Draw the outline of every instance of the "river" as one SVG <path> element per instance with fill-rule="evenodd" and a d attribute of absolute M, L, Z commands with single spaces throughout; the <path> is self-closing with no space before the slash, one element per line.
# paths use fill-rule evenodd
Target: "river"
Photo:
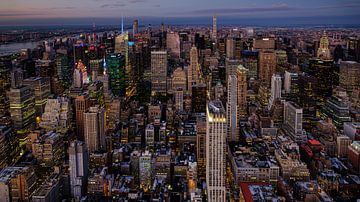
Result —
<path fill-rule="evenodd" d="M 13 43 L 0 45 L 0 56 L 3 56 L 12 54 L 20 52 L 21 49 L 32 49 L 37 47 L 41 42 L 42 41 L 38 41 L 36 42 L 27 42 Z"/>

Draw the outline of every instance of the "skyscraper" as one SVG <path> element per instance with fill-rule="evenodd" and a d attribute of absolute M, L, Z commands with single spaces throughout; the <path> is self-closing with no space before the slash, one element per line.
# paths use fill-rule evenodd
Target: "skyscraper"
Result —
<path fill-rule="evenodd" d="M 275 52 L 270 50 L 265 50 L 267 51 L 260 51 L 259 54 L 259 77 L 260 81 L 264 83 L 267 86 L 269 86 L 271 82 L 271 78 L 274 73 L 275 73 L 276 67 L 276 56 Z"/>
<path fill-rule="evenodd" d="M 213 16 L 213 20 L 212 35 L 212 39 L 215 40 L 216 40 L 217 36 L 217 16 L 215 15 Z"/>
<path fill-rule="evenodd" d="M 227 94 L 227 120 L 228 118 L 227 125 L 227 130 L 228 128 L 227 135 L 227 140 L 228 142 L 237 141 L 239 140 L 239 127 L 238 118 L 237 93 L 238 91 L 237 86 L 238 88 L 237 83 L 238 83 L 236 75 L 229 75 L 228 79 Z"/>
<path fill-rule="evenodd" d="M 56 62 L 57 74 L 61 82 L 62 86 L 66 88 L 70 87 L 71 83 L 71 77 L 68 76 L 71 74 L 71 69 L 72 69 L 69 64 L 69 57 L 66 49 L 59 49 L 56 54 Z"/>
<path fill-rule="evenodd" d="M 84 113 L 84 137 L 86 145 L 88 148 L 89 153 L 91 153 L 105 149 L 105 110 L 98 106 L 94 106 L 96 107 L 90 107 L 89 110 Z"/>
<path fill-rule="evenodd" d="M 285 71 L 284 76 L 284 92 L 287 94 L 293 93 L 297 93 L 296 91 L 299 89 L 295 89 L 297 85 L 297 81 L 299 76 L 298 73 L 287 71 Z"/>
<path fill-rule="evenodd" d="M 139 33 L 138 21 L 139 20 L 135 19 L 133 25 L 133 36 L 134 36 Z"/>
<path fill-rule="evenodd" d="M 184 94 L 183 89 L 179 88 L 175 91 L 175 107 L 177 111 L 183 111 L 183 105 L 184 99 L 183 101 Z"/>
<path fill-rule="evenodd" d="M 226 189 L 225 185 L 226 171 L 225 160 L 226 162 L 226 131 L 227 133 L 225 109 L 219 100 L 209 102 L 207 107 L 206 134 L 206 173 L 207 193 L 207 197 L 209 202 L 226 202 Z"/>
<path fill-rule="evenodd" d="M 151 54 L 151 75 L 152 89 L 152 93 L 166 93 L 166 88 L 167 68 L 167 52 L 165 51 L 152 51 Z"/>
<path fill-rule="evenodd" d="M 282 83 L 281 76 L 276 74 L 274 74 L 271 79 L 271 96 L 269 100 L 269 104 L 268 108 L 270 109 L 274 103 L 276 99 L 282 98 L 281 97 L 281 91 Z"/>
<path fill-rule="evenodd" d="M 171 84 L 172 87 L 171 88 L 172 91 L 175 91 L 180 88 L 185 90 L 187 85 L 186 78 L 186 74 L 184 70 L 180 67 L 179 67 L 175 69 L 172 75 Z"/>
<path fill-rule="evenodd" d="M 50 91 L 50 79 L 47 77 L 32 77 L 25 79 L 23 82 L 24 85 L 28 85 L 33 89 L 35 96 L 35 102 L 36 116 L 41 116 L 44 111 L 45 106 L 48 98 L 51 92 Z"/>
<path fill-rule="evenodd" d="M 126 80 L 127 82 L 126 76 L 127 78 L 125 67 L 125 58 L 123 55 L 119 54 L 108 54 L 106 60 L 107 74 L 108 72 L 109 78 L 109 87 L 113 95 L 117 97 L 121 96 L 125 96 L 127 84 Z"/>
<path fill-rule="evenodd" d="M 346 89 L 347 93 L 350 94 L 355 90 L 360 88 L 360 63 L 359 63 L 352 61 L 341 61 L 340 64 L 339 84 L 339 85 L 345 89 Z"/>
<path fill-rule="evenodd" d="M 145 129 L 145 142 L 147 146 L 154 146 L 155 140 L 155 136 L 154 125 L 152 124 L 148 124 Z"/>
<path fill-rule="evenodd" d="M 234 38 L 230 37 L 231 38 L 227 38 L 226 41 L 226 57 L 230 59 L 234 59 L 235 57 L 235 42 Z"/>
<path fill-rule="evenodd" d="M 302 127 L 303 116 L 303 112 L 302 108 L 301 108 L 294 103 L 290 102 L 285 102 L 284 107 L 284 128 L 288 135 L 292 137 L 294 141 L 299 142 L 305 142 L 307 137 L 304 135 Z"/>
<path fill-rule="evenodd" d="M 196 124 L 196 132 L 197 140 L 196 142 L 197 154 L 198 174 L 199 178 L 202 179 L 206 179 L 206 118 L 205 113 L 198 116 L 197 115 Z"/>
<path fill-rule="evenodd" d="M 334 86 L 338 85 L 339 78 L 338 77 L 338 68 L 334 65 L 332 60 L 321 60 L 318 59 L 314 60 L 310 60 L 309 62 L 309 66 L 308 73 L 313 76 L 317 79 L 316 92 L 317 110 L 318 110 L 322 107 L 326 100 L 326 99 L 332 95 L 332 91 L 333 87 Z"/>
<path fill-rule="evenodd" d="M 88 170 L 89 156 L 86 145 L 82 142 L 78 141 L 73 141 L 75 142 L 71 142 L 69 149 L 69 160 L 70 180 L 71 192 L 71 196 L 77 199 L 78 200 L 83 196 L 86 194 L 86 187 L 88 174 Z"/>
<path fill-rule="evenodd" d="M 12 73 L 12 84 L 10 90 L 6 93 L 9 100 L 10 105 L 9 109 L 15 130 L 21 133 L 25 132 L 28 130 L 33 128 L 35 123 L 35 96 L 34 91 L 31 86 L 27 86 L 23 85 L 22 72 L 17 70 Z"/>
<path fill-rule="evenodd" d="M 175 59 L 179 59 L 180 57 L 180 41 L 179 34 L 176 32 L 167 32 L 166 39 L 166 46 L 169 53 L 171 57 Z"/>
<path fill-rule="evenodd" d="M 88 109 L 90 106 L 90 100 L 89 95 L 84 93 L 84 94 L 81 95 L 76 97 L 75 102 L 76 123 L 77 135 L 78 138 L 82 140 L 84 139 L 84 114 Z"/>
<path fill-rule="evenodd" d="M 198 84 L 192 86 L 192 93 L 191 102 L 192 112 L 195 113 L 205 113 L 206 111 L 207 93 L 207 89 L 206 84 Z"/>
<path fill-rule="evenodd" d="M 139 158 L 139 168 L 140 184 L 140 188 L 144 190 L 145 192 L 149 191 L 151 187 L 152 177 L 152 156 L 150 152 L 146 150 L 147 151 L 143 152 Z"/>
<path fill-rule="evenodd" d="M 244 66 L 240 65 L 237 68 L 236 74 L 237 78 L 237 107 L 238 113 L 237 111 L 239 121 L 246 120 L 247 118 L 247 75 L 249 71 Z"/>
<path fill-rule="evenodd" d="M 127 32 L 125 33 L 123 33 L 115 37 L 115 48 L 114 53 L 119 53 L 125 57 L 125 61 L 128 54 L 128 36 Z"/>
<path fill-rule="evenodd" d="M 198 59 L 198 51 L 196 47 L 194 46 L 193 46 L 190 51 L 190 66 L 188 69 L 188 88 L 191 93 L 191 91 L 192 85 L 200 83 L 201 71 L 201 70 Z"/>
<path fill-rule="evenodd" d="M 328 37 L 325 31 L 324 32 L 320 40 L 320 44 L 318 49 L 317 52 L 317 58 L 324 60 L 331 60 L 331 55 L 329 47 L 329 42 Z"/>
<path fill-rule="evenodd" d="M 83 86 L 83 80 L 82 76 L 83 76 L 80 69 L 75 68 L 73 72 L 73 80 L 72 87 L 76 89 L 81 89 Z"/>

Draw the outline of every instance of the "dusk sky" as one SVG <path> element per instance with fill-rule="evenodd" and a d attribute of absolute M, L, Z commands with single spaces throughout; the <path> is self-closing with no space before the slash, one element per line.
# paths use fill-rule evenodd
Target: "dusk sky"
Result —
<path fill-rule="evenodd" d="M 360 14 L 360 0 L 290 0 L 286 1 L 272 0 L 0 0 L 0 22 L 15 21 L 27 19 L 66 18 L 117 18 L 123 15 L 129 17 L 139 17 L 143 16 L 152 17 L 203 17 L 215 14 L 219 16 L 237 18 L 274 18 L 313 17 L 318 16 L 329 17 L 352 18 L 352 16 Z"/>

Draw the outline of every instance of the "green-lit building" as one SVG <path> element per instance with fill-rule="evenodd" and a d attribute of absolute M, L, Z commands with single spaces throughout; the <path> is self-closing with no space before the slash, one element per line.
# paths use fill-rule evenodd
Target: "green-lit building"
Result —
<path fill-rule="evenodd" d="M 66 52 L 64 51 L 62 52 L 58 52 L 56 55 L 56 64 L 57 74 L 61 82 L 62 86 L 66 89 L 70 87 L 72 82 L 72 75 L 73 71 L 70 65 L 69 64 L 69 58 Z"/>
<path fill-rule="evenodd" d="M 108 54 L 106 58 L 106 71 L 109 76 L 109 87 L 114 96 L 125 96 L 126 92 L 127 83 L 125 67 L 125 58 L 123 55 L 119 54 Z"/>

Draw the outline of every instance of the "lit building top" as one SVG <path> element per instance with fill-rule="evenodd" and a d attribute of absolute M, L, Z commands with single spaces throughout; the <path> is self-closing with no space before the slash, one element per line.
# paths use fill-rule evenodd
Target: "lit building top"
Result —
<path fill-rule="evenodd" d="M 360 141 L 355 141 L 349 146 L 358 152 L 360 152 Z"/>

